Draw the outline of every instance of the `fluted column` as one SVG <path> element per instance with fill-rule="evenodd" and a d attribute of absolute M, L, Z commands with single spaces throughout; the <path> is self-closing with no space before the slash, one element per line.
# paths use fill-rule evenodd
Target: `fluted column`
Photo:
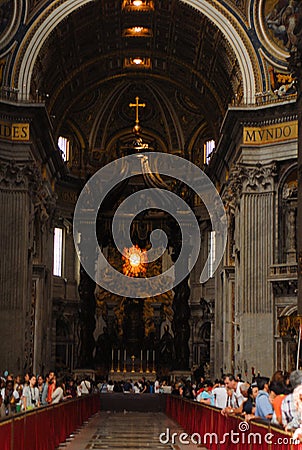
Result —
<path fill-rule="evenodd" d="M 1 247 L 0 270 L 0 285 L 1 299 L 0 304 L 1 324 L 0 357 L 2 367 L 16 373 L 26 370 L 32 370 L 33 366 L 35 323 L 35 305 L 36 293 L 32 291 L 32 261 L 33 225 L 35 214 L 39 214 L 43 209 L 44 217 L 47 217 L 46 210 L 47 194 L 44 190 L 41 174 L 37 166 L 31 162 L 18 162 L 0 160 L 0 231 Z"/>
<path fill-rule="evenodd" d="M 25 349 L 24 343 L 25 331 L 25 316 L 29 306 L 28 301 L 30 294 L 28 283 L 27 247 L 28 237 L 28 210 L 29 200 L 27 192 L 17 191 L 0 190 L 0 229 L 1 247 L 0 270 L 0 287 L 1 297 L 0 306 L 1 324 L 0 357 L 2 367 L 11 370 L 23 370 Z M 12 362 L 16 364 L 12 368 Z"/>
<path fill-rule="evenodd" d="M 274 188 L 275 168 L 274 164 L 266 166 L 259 165 L 255 166 L 241 166 L 240 171 L 242 186 L 240 205 L 240 263 L 238 277 L 240 281 L 240 288 L 237 292 L 238 297 L 236 302 L 237 308 L 235 320 L 237 329 L 240 333 L 240 342 L 237 342 L 237 361 L 235 361 L 235 367 L 243 371 L 243 361 L 246 360 L 248 368 L 255 367 L 263 373 L 270 373 L 271 369 L 273 350 L 273 322 L 272 289 L 268 280 L 269 268 L 273 264 L 274 240 L 275 195 Z M 259 342 L 263 342 L 263 351 L 255 352 L 255 339 Z"/>
<path fill-rule="evenodd" d="M 19 310 L 23 308 L 22 298 L 28 293 L 27 282 L 27 265 L 25 263 L 27 259 L 28 228 L 28 220 L 23 219 L 28 218 L 29 204 L 29 197 L 27 192 L 4 190 L 0 189 L 0 203 L 1 207 L 0 222 L 1 250 L 2 255 L 0 259 L 0 275 L 1 297 L 0 307 L 2 311 Z"/>
<path fill-rule="evenodd" d="M 274 196 L 273 191 L 269 193 L 247 193 L 243 194 L 241 202 L 241 216 L 242 220 L 241 235 L 241 265 L 242 275 L 241 280 L 244 287 L 244 292 L 242 292 L 242 300 L 239 304 L 242 313 L 266 313 L 271 311 L 271 287 L 267 281 L 268 269 L 273 262 L 274 234 L 274 215 L 273 217 Z"/>

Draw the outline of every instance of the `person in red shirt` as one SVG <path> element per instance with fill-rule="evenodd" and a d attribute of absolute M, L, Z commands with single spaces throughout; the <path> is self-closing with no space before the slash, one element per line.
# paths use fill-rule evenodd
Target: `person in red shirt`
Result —
<path fill-rule="evenodd" d="M 55 389 L 56 385 L 56 379 L 55 374 L 52 370 L 51 372 L 49 372 L 48 390 L 47 397 L 47 403 L 50 404 L 52 403 L 52 394 Z"/>
<path fill-rule="evenodd" d="M 287 393 L 286 389 L 283 383 L 275 381 L 272 381 L 269 386 L 270 391 L 269 398 L 273 406 L 274 412 L 273 416 L 272 421 L 273 424 L 282 425 L 282 413 L 281 409 L 282 403 Z"/>

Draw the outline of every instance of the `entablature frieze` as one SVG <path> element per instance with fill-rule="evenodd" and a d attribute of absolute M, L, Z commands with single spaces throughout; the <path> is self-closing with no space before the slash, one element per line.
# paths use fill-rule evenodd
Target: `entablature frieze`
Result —
<path fill-rule="evenodd" d="M 244 125 L 243 130 L 243 144 L 247 146 L 261 146 L 275 144 L 279 144 L 279 143 L 298 139 L 298 120 L 285 121 L 285 122 L 277 120 L 274 124 L 272 121 L 266 121 L 269 123 L 265 123 L 254 125 Z"/>
<path fill-rule="evenodd" d="M 241 125 L 245 127 L 266 127 L 274 125 L 283 125 L 298 120 L 298 114 L 296 113 L 287 114 L 281 115 L 280 116 L 280 112 L 273 117 L 266 117 L 259 119 L 253 120 L 255 119 L 241 121 Z"/>

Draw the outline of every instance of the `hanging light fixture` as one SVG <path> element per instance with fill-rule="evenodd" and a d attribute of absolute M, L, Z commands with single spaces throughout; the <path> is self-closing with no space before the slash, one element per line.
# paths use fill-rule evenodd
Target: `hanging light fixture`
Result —
<path fill-rule="evenodd" d="M 124 10 L 149 11 L 154 10 L 154 1 L 152 0 L 124 0 L 122 4 L 122 9 Z"/>
<path fill-rule="evenodd" d="M 150 69 L 151 67 L 151 59 L 148 57 L 134 56 L 136 57 L 126 57 L 124 61 L 124 68 L 135 68 Z"/>
<path fill-rule="evenodd" d="M 130 27 L 123 30 L 123 37 L 152 37 L 152 31 L 150 28 L 139 26 L 133 26 L 135 27 Z"/>

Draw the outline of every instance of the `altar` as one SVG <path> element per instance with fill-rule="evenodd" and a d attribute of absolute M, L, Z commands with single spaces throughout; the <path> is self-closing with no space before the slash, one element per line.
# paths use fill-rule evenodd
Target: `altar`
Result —
<path fill-rule="evenodd" d="M 131 379 L 134 383 L 135 382 L 142 380 L 142 378 L 144 378 L 148 381 L 153 381 L 153 383 L 156 379 L 156 373 L 148 372 L 141 372 L 143 373 L 137 372 L 124 372 L 120 371 L 122 372 L 109 372 L 108 375 L 108 381 L 123 381 Z"/>
<path fill-rule="evenodd" d="M 155 356 L 155 351 L 152 352 L 152 360 L 148 359 L 151 354 L 147 349 L 146 356 L 146 360 L 143 360 L 143 352 L 141 350 L 140 359 L 136 358 L 133 354 L 130 358 L 127 358 L 127 353 L 124 349 L 123 356 L 123 361 L 120 358 L 122 352 L 118 349 L 117 352 L 112 351 L 112 358 L 111 369 L 108 375 L 108 380 L 117 381 L 121 381 L 125 380 L 130 379 L 135 382 L 140 380 L 143 378 L 150 381 L 156 381 Z M 117 354 L 117 360 L 115 363 L 115 354 Z"/>

